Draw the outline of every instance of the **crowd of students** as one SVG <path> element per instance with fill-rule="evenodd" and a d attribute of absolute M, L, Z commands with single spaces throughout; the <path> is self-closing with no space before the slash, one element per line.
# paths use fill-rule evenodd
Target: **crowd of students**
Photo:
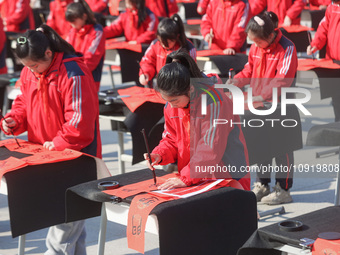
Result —
<path fill-rule="evenodd" d="M 190 133 L 190 114 L 192 93 L 197 96 L 197 89 L 191 87 L 190 78 L 208 78 L 196 65 L 196 50 L 192 42 L 186 37 L 183 22 L 178 14 L 178 6 L 174 0 L 125 0 L 126 8 L 111 24 L 105 27 L 98 23 L 95 17 L 108 14 L 108 4 L 106 0 L 55 0 L 51 2 L 47 23 L 35 28 L 32 10 L 28 0 L 5 0 L 0 3 L 1 12 L 0 27 L 0 73 L 7 73 L 6 62 L 6 33 L 17 33 L 15 56 L 24 65 L 20 78 L 22 94 L 15 100 L 11 111 L 1 123 L 1 128 L 6 134 L 28 132 L 28 141 L 41 144 L 49 150 L 75 149 L 101 158 L 101 144 L 98 117 L 98 95 L 105 53 L 105 39 L 124 35 L 129 44 L 149 44 L 140 64 L 139 81 L 141 85 L 152 87 L 154 77 L 161 96 L 168 102 L 165 107 L 165 128 L 162 141 L 151 154 L 152 165 L 178 163 L 179 178 L 168 180 L 160 189 L 189 186 L 197 182 L 190 174 L 190 163 L 213 159 L 220 164 L 248 165 L 248 154 L 240 126 L 226 130 L 208 125 L 209 120 L 201 116 L 197 118 L 194 131 Z M 280 88 L 292 86 L 297 70 L 297 56 L 295 45 L 283 35 L 278 27 L 300 24 L 301 12 L 306 4 L 305 0 L 252 0 L 248 1 L 234 0 L 201 0 L 198 4 L 197 12 L 202 14 L 201 33 L 210 48 L 221 50 L 227 55 L 246 52 L 247 36 L 254 42 L 249 49 L 248 61 L 243 70 L 227 82 L 241 88 L 248 83 L 253 90 L 253 101 L 272 102 L 272 87 Z M 326 58 L 340 60 L 339 50 L 340 1 L 314 1 L 310 3 L 320 7 L 327 6 L 325 17 L 321 22 L 311 43 L 306 50 L 308 55 L 326 46 Z M 50 230 L 47 240 L 48 254 L 58 254 L 66 249 L 71 254 L 84 254 L 85 231 L 83 222 L 58 225 Z M 293 172 L 276 175 L 275 191 L 269 192 L 270 173 L 263 175 L 259 174 L 253 190 L 258 200 L 270 204 L 288 203 L 292 201 L 289 191 L 293 184 Z M 218 91 L 213 91 L 213 83 L 220 79 L 212 75 L 204 84 L 206 91 L 217 93 L 223 105 L 208 104 L 212 111 L 233 118 L 231 108 L 226 110 L 225 105 L 231 106 L 230 99 Z M 292 165 L 294 160 L 292 151 L 275 158 L 278 165 Z M 249 173 L 239 177 L 229 176 L 239 181 L 245 190 L 250 190 Z M 190 154 L 191 133 L 197 138 L 198 156 Z M 238 163 L 233 157 L 238 150 Z M 271 165 L 271 160 L 261 165 Z M 216 135 L 208 138 L 206 134 Z"/>

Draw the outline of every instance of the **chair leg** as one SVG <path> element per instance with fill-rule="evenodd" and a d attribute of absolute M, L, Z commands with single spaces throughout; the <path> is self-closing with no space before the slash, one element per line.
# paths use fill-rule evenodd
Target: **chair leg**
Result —
<path fill-rule="evenodd" d="M 100 228 L 98 240 L 98 255 L 104 255 L 105 244 L 106 238 L 107 223 L 107 219 L 106 208 L 105 203 L 102 203 L 101 216 Z"/>

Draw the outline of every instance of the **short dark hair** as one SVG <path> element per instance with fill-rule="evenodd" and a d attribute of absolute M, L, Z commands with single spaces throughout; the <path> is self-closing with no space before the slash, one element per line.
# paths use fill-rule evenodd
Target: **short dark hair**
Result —
<path fill-rule="evenodd" d="M 276 28 L 274 22 L 273 24 L 273 20 L 275 20 L 275 16 L 278 22 L 278 20 L 276 14 L 272 12 L 269 13 L 267 12 L 264 13 L 259 15 L 257 15 L 251 18 L 246 28 L 246 34 L 250 31 L 257 37 L 264 40 L 268 39 L 270 35 L 274 32 L 275 28 Z M 264 25 L 260 25 L 257 21 L 257 20 L 262 20 Z"/>

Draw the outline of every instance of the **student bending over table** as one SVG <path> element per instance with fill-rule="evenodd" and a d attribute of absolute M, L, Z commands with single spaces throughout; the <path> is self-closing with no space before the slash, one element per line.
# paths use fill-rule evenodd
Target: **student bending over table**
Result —
<path fill-rule="evenodd" d="M 274 22 L 276 23 L 278 19 L 273 12 L 268 12 L 254 17 L 250 20 L 246 29 L 248 36 L 254 43 L 251 47 L 248 57 L 248 61 L 243 70 L 234 77 L 233 84 L 241 88 L 250 83 L 250 88 L 252 88 L 252 96 L 253 102 L 259 101 L 262 102 L 272 102 L 272 92 L 273 88 L 277 88 L 279 97 L 281 92 L 280 87 L 289 87 L 293 84 L 297 69 L 297 55 L 295 47 L 293 43 L 283 35 L 279 29 L 275 28 Z M 253 190 L 256 194 L 257 200 L 272 205 L 291 202 L 292 198 L 289 191 L 293 183 L 293 172 L 290 166 L 294 164 L 293 152 L 286 152 L 288 153 L 275 158 L 277 166 L 288 166 L 289 172 L 276 172 L 276 185 L 273 192 L 270 195 L 270 189 L 268 185 L 270 182 L 270 172 L 257 172 L 257 182 L 254 183 L 255 187 Z M 258 165 L 262 171 L 262 166 L 269 166 L 273 164 L 271 159 Z"/>
<path fill-rule="evenodd" d="M 29 142 L 40 144 L 47 150 L 63 150 L 67 148 L 80 151 L 101 158 L 101 145 L 99 125 L 99 105 L 96 86 L 90 72 L 81 58 L 76 56 L 73 47 L 65 41 L 52 29 L 45 24 L 36 30 L 30 30 L 17 39 L 16 54 L 24 66 L 20 77 L 22 94 L 15 99 L 10 113 L 6 114 L 1 126 L 5 133 L 10 134 L 12 130 L 15 136 L 27 131 Z M 67 254 L 86 254 L 85 238 L 86 234 L 84 220 L 57 225 L 50 228 L 46 240 L 48 250 L 44 255 Z"/>
<path fill-rule="evenodd" d="M 158 189 L 168 189 L 193 185 L 203 178 L 221 178 L 238 180 L 245 190 L 250 190 L 250 176 L 248 171 L 225 172 L 219 175 L 192 171 L 200 167 L 207 166 L 233 167 L 238 170 L 248 167 L 248 153 L 240 124 L 228 125 L 213 125 L 211 121 L 212 115 L 217 119 L 227 119 L 233 122 L 240 122 L 239 116 L 233 114 L 231 100 L 221 91 L 216 90 L 213 85 L 219 80 L 213 75 L 209 78 L 201 72 L 192 58 L 186 52 L 174 52 L 167 57 L 166 65 L 160 71 L 157 78 L 157 88 L 163 98 L 167 103 L 164 108 L 165 126 L 162 139 L 159 145 L 150 153 L 152 165 L 148 165 L 150 169 L 159 164 L 164 165 L 177 162 L 179 177 L 169 179 L 163 184 Z M 215 97 L 207 99 L 207 115 L 201 115 L 201 96 L 204 92 Z M 144 154 L 144 158 L 148 159 L 148 155 Z"/>
<path fill-rule="evenodd" d="M 186 49 L 194 60 L 196 60 L 196 49 L 189 39 L 187 39 L 183 23 L 179 15 L 175 14 L 170 18 L 164 18 L 159 24 L 157 30 L 157 38 L 151 44 L 146 51 L 140 63 L 139 78 L 139 82 L 146 87 L 149 83 L 165 64 L 167 55 L 181 48 Z"/>

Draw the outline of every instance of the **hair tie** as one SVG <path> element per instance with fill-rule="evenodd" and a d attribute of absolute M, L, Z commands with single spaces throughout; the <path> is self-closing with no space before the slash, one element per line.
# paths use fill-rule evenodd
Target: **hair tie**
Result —
<path fill-rule="evenodd" d="M 265 23 L 264 20 L 257 16 L 255 16 L 254 19 L 257 24 L 262 27 L 262 25 L 263 27 Z"/>
<path fill-rule="evenodd" d="M 38 27 L 36 30 L 36 31 L 44 33 L 44 29 L 42 27 Z"/>
<path fill-rule="evenodd" d="M 23 45 L 27 42 L 27 38 L 22 36 L 17 38 L 17 42 L 19 45 Z"/>

